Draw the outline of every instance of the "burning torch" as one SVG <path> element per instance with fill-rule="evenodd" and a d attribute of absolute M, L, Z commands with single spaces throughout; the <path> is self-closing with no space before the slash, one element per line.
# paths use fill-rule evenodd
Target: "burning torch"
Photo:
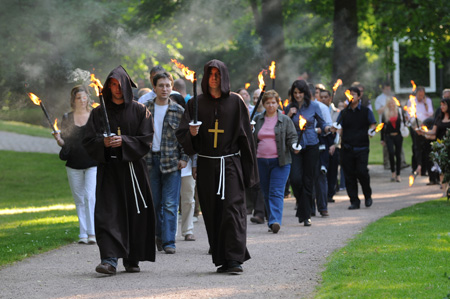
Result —
<path fill-rule="evenodd" d="M 104 137 L 109 137 L 115 135 L 111 133 L 111 132 L 108 115 L 107 114 L 106 108 L 102 93 L 103 86 L 100 81 L 99 79 L 95 78 L 95 74 L 91 74 L 90 82 L 91 81 L 92 82 L 89 86 L 93 87 L 95 89 L 96 93 L 99 98 L 101 107 L 105 121 L 106 136 Z"/>
<path fill-rule="evenodd" d="M 189 68 L 180 63 L 175 59 L 171 59 L 171 60 L 182 72 L 185 78 L 193 83 L 193 91 L 194 111 L 194 117 L 193 121 L 192 121 L 188 124 L 192 126 L 199 126 L 203 123 L 200 121 L 198 121 L 198 107 L 197 90 L 196 86 L 197 84 L 197 80 L 196 73 L 193 71 L 189 70 Z"/>
<path fill-rule="evenodd" d="M 306 128 L 307 120 L 300 115 L 299 116 L 299 124 L 300 132 L 297 143 L 292 145 L 293 149 L 299 151 L 302 149 L 301 142 L 302 136 Z"/>
<path fill-rule="evenodd" d="M 32 101 L 35 105 L 39 105 L 44 113 L 48 121 L 50 126 L 52 129 L 54 134 L 59 133 L 60 133 L 60 130 L 58 130 L 57 123 L 57 119 L 56 119 L 54 124 L 53 124 L 43 103 L 36 95 L 32 93 L 28 93 L 28 95 Z"/>
<path fill-rule="evenodd" d="M 272 80 L 272 89 L 275 90 L 275 77 L 276 79 L 275 70 L 276 70 L 275 61 L 272 61 L 270 67 L 269 66 L 270 73 L 270 77 Z"/>
<path fill-rule="evenodd" d="M 263 76 L 263 72 L 266 70 L 263 70 L 259 73 L 258 78 L 259 84 L 259 88 L 261 91 L 259 98 L 255 105 L 250 118 L 252 122 L 253 122 L 253 118 L 261 101 L 263 96 L 265 92 L 265 84 Z M 251 123 L 253 124 L 255 123 Z"/>

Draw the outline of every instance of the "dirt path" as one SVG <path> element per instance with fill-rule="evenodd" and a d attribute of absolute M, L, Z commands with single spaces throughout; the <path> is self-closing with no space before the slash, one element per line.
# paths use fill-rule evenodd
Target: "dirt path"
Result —
<path fill-rule="evenodd" d="M 217 274 L 208 252 L 208 243 L 202 218 L 196 223 L 195 232 L 197 242 L 185 242 L 181 237 L 177 238 L 177 251 L 176 255 L 157 254 L 155 263 L 145 262 L 141 264 L 141 273 L 135 274 L 125 273 L 120 260 L 117 275 L 110 277 L 98 274 L 94 270 L 99 261 L 99 252 L 97 246 L 72 244 L 56 250 L 30 258 L 0 270 L 0 298 L 297 298 L 312 297 L 316 286 L 320 283 L 320 272 L 324 270 L 325 259 L 335 250 L 342 247 L 368 224 L 399 209 L 421 202 L 441 197 L 442 193 L 438 186 L 426 186 L 427 178 L 419 177 L 413 187 L 408 188 L 405 170 L 402 183 L 393 183 L 389 181 L 390 174 L 380 166 L 370 166 L 374 203 L 372 207 L 351 211 L 347 209 L 349 202 L 345 192 L 341 192 L 335 197 L 336 203 L 329 204 L 330 218 L 312 217 L 312 227 L 303 227 L 294 216 L 294 202 L 292 198 L 286 200 L 282 227 L 278 234 L 268 233 L 266 225 L 248 224 L 248 246 L 252 259 L 244 264 L 244 273 L 240 275 Z"/>

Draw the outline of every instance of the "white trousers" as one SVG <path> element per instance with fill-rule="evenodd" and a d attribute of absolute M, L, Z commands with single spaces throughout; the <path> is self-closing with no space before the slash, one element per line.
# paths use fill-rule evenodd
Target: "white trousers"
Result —
<path fill-rule="evenodd" d="M 95 235 L 94 217 L 95 205 L 96 181 L 97 167 L 92 167 L 85 169 L 73 169 L 69 167 L 66 167 L 68 179 L 76 207 L 79 222 L 80 230 L 79 238 L 86 238 L 90 235 Z"/>
<path fill-rule="evenodd" d="M 181 177 L 181 188 L 180 192 L 181 202 L 181 227 L 182 237 L 189 234 L 193 234 L 194 225 L 193 221 L 193 217 L 195 208 L 195 197 L 194 199 L 195 191 L 195 181 L 191 175 L 187 176 Z"/>

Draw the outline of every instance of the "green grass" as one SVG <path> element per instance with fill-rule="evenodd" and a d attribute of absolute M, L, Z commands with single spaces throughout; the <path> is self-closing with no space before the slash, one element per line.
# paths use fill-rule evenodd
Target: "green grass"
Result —
<path fill-rule="evenodd" d="M 0 151 L 0 267 L 23 259 L 29 256 L 51 250 L 72 242 L 76 241 L 79 231 L 77 218 L 68 182 L 64 164 L 55 154 L 19 153 L 8 151 Z"/>
<path fill-rule="evenodd" d="M 323 281 L 314 298 L 446 298 L 450 292 L 450 203 L 445 199 L 440 199 L 423 203 L 397 211 L 368 226 L 364 231 L 353 239 L 347 246 L 336 252 L 328 259 L 327 268 L 322 274 Z"/>
<path fill-rule="evenodd" d="M 52 129 L 48 127 L 44 127 L 21 122 L 0 120 L 0 131 L 4 131 L 21 134 L 33 136 L 52 138 L 53 138 L 51 134 Z"/>

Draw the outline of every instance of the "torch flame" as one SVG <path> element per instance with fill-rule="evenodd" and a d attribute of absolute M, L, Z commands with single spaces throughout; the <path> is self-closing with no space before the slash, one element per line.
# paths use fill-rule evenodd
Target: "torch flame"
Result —
<path fill-rule="evenodd" d="M 299 126 L 300 130 L 304 130 L 307 122 L 305 118 L 303 118 L 300 114 L 299 119 Z"/>
<path fill-rule="evenodd" d="M 57 131 L 59 131 L 59 129 L 57 125 L 57 117 L 54 122 L 54 129 Z"/>
<path fill-rule="evenodd" d="M 411 187 L 414 183 L 414 179 L 415 181 L 414 175 L 410 175 L 409 178 L 409 187 Z"/>
<path fill-rule="evenodd" d="M 410 100 L 411 106 L 407 108 L 408 113 L 410 116 L 411 117 L 416 117 L 416 106 L 415 97 L 412 95 L 410 95 Z"/>
<path fill-rule="evenodd" d="M 264 80 L 263 75 L 264 70 L 260 72 L 258 76 L 259 85 L 259 89 L 262 91 L 264 88 L 265 84 Z"/>
<path fill-rule="evenodd" d="M 171 59 L 171 60 L 182 72 L 185 78 L 193 83 L 194 82 L 194 78 L 195 72 L 191 70 L 189 70 L 189 68 L 180 63 L 175 59 Z"/>
<path fill-rule="evenodd" d="M 28 95 L 32 101 L 35 105 L 40 105 L 41 101 L 36 95 L 32 93 L 28 93 Z"/>
<path fill-rule="evenodd" d="M 379 123 L 381 124 L 378 124 L 375 130 L 375 132 L 377 132 L 381 131 L 384 126 L 384 123 Z"/>
<path fill-rule="evenodd" d="M 421 128 L 424 132 L 428 132 L 428 130 L 427 126 L 423 125 L 422 124 Z"/>
<path fill-rule="evenodd" d="M 348 98 L 349 102 L 352 102 L 354 99 L 352 95 L 350 94 L 350 90 L 346 90 L 345 92 L 345 96 Z"/>
<path fill-rule="evenodd" d="M 100 106 L 100 104 L 95 102 L 91 104 L 92 109 L 93 108 L 97 108 L 96 107 Z"/>
<path fill-rule="evenodd" d="M 282 110 L 284 109 L 283 103 L 282 103 L 281 99 L 279 99 L 278 103 Z"/>
<path fill-rule="evenodd" d="M 96 78 L 94 74 L 91 74 L 91 76 L 90 81 L 92 82 L 89 86 L 93 87 L 95 90 L 98 97 L 102 92 L 103 86 L 100 81 L 100 80 Z"/>
<path fill-rule="evenodd" d="M 289 103 L 289 101 L 287 98 L 284 102 L 284 107 L 287 107 Z"/>
<path fill-rule="evenodd" d="M 400 107 L 401 105 L 399 101 L 396 97 L 393 97 L 393 99 L 396 104 L 396 105 Z"/>
<path fill-rule="evenodd" d="M 333 89 L 334 92 L 336 92 L 337 88 L 344 83 L 342 81 L 341 79 L 337 79 L 337 80 L 332 89 Z"/>
<path fill-rule="evenodd" d="M 412 87 L 412 91 L 413 93 L 416 89 L 416 85 L 414 81 L 412 79 L 411 81 Z"/>
<path fill-rule="evenodd" d="M 245 89 L 247 90 L 250 86 L 252 84 L 248 83 L 245 83 Z"/>
<path fill-rule="evenodd" d="M 274 79 L 276 78 L 275 73 L 276 66 L 275 65 L 275 61 L 272 61 L 270 67 L 269 66 L 270 74 L 270 79 Z"/>

